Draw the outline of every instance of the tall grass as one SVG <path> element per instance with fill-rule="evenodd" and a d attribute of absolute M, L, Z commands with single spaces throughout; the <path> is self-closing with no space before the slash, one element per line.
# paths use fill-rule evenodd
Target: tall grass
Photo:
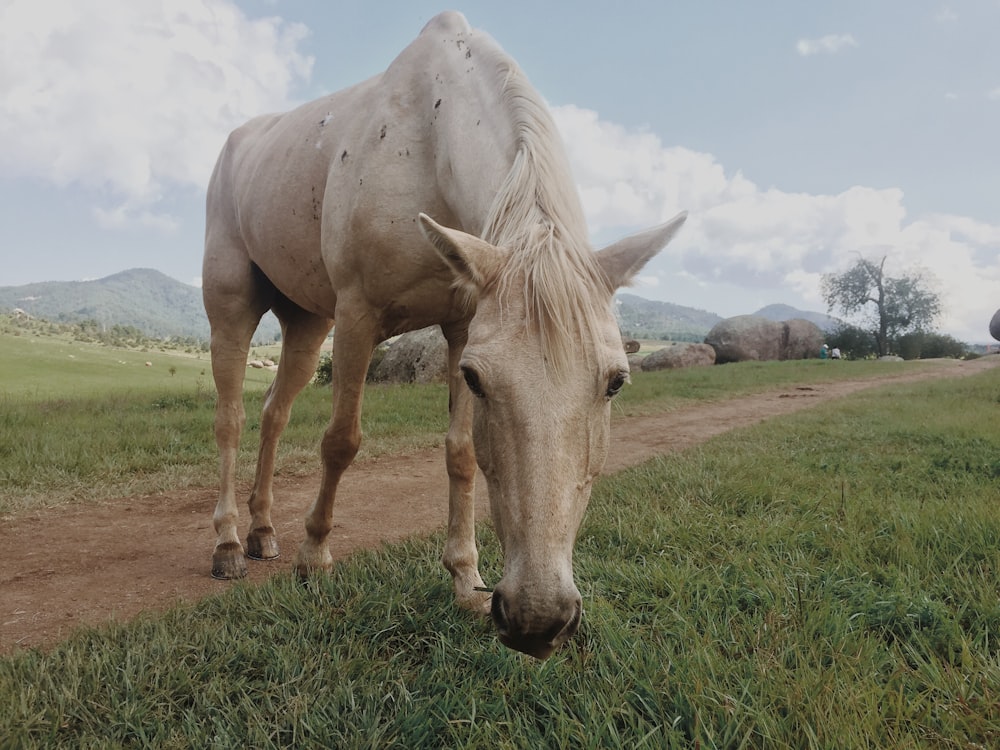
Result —
<path fill-rule="evenodd" d="M 576 576 L 584 597 L 585 619 L 578 637 L 544 664 L 499 647 L 487 624 L 453 608 L 449 582 L 438 562 L 441 534 L 363 554 L 302 585 L 284 576 L 260 586 L 236 584 L 226 594 L 127 624 L 82 632 L 48 653 L 28 652 L 0 661 L 0 735 L 8 746 L 475 748 L 997 747 L 1000 742 L 1000 510 L 997 505 L 1000 382 L 994 372 L 926 385 L 886 387 L 729 435 L 599 481 L 577 545 Z M 485 580 L 499 576 L 500 554 L 488 530 L 481 529 Z"/>

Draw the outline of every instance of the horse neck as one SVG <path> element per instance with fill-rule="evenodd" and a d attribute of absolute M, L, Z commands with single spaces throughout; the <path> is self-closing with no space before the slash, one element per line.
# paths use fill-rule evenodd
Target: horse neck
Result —
<path fill-rule="evenodd" d="M 435 130 L 437 137 L 437 182 L 445 200 L 455 219 L 454 226 L 476 236 L 482 236 L 498 191 L 503 184 L 514 162 L 517 146 L 515 126 L 501 109 L 502 104 L 498 92 L 491 91 L 486 80 L 466 80 L 453 99 L 464 102 L 463 107 L 469 106 L 470 101 L 479 107 L 474 119 L 455 116 L 436 123 Z"/>

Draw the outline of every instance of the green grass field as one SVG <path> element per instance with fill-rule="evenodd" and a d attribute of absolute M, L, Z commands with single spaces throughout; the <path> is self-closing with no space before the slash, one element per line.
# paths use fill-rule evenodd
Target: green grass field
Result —
<path fill-rule="evenodd" d="M 211 486 L 216 481 L 217 459 L 212 430 L 215 396 L 209 360 L 182 353 L 130 351 L 51 337 L 0 335 L 0 441 L 0 517 L 21 511 L 194 486 Z M 873 377 L 888 371 L 908 372 L 932 365 L 921 363 L 844 362 L 834 365 L 816 360 L 784 363 L 756 363 L 664 373 L 634 372 L 631 384 L 615 402 L 615 415 L 630 415 L 671 410 L 691 401 L 725 399 L 795 383 L 816 383 L 841 378 Z M 442 445 L 447 427 L 447 389 L 442 385 L 398 386 L 370 385 L 366 392 L 362 424 L 365 437 L 358 460 L 405 450 Z M 298 474 L 317 471 L 319 441 L 330 415 L 331 400 L 328 388 L 307 387 L 297 400 L 280 448 L 277 473 Z M 239 464 L 241 481 L 252 477 L 262 396 L 274 372 L 248 368 L 246 376 L 247 427 Z"/>
<path fill-rule="evenodd" d="M 990 748 L 1000 746 L 1000 508 L 998 504 L 1000 376 L 995 369 L 972 377 L 884 387 L 719 437 L 703 445 L 600 480 L 578 540 L 575 569 L 586 612 L 580 634 L 544 664 L 500 647 L 488 624 L 453 607 L 450 582 L 438 561 L 444 538 L 439 534 L 359 555 L 304 585 L 282 575 L 261 586 L 235 584 L 227 593 L 159 615 L 80 633 L 47 652 L 25 652 L 0 660 L 0 747 L 688 748 Z M 848 371 L 807 362 L 712 368 L 706 372 L 638 374 L 620 409 L 670 409 L 693 399 L 717 399 L 786 382 L 818 382 Z M 152 406 L 171 390 L 132 386 L 128 397 L 97 400 L 116 420 L 133 408 L 151 423 L 170 413 L 180 424 L 210 419 L 211 395 Z M 481 529 L 484 578 L 496 582 L 502 563 L 492 533 Z M 434 387 L 399 391 L 401 402 L 426 393 L 442 407 L 447 395 Z M 177 447 L 212 442 L 194 427 L 177 434 Z M 80 399 L 22 398 L 36 409 L 78 403 Z M 42 427 L 25 424 L 22 437 Z"/>

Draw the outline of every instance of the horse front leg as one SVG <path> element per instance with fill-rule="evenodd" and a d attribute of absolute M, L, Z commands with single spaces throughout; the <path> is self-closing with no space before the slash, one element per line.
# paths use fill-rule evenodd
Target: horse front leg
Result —
<path fill-rule="evenodd" d="M 449 344 L 449 428 L 446 440 L 446 465 L 449 478 L 449 507 L 447 537 L 442 563 L 452 575 L 456 601 L 460 607 L 489 615 L 491 598 L 485 587 L 478 568 L 479 557 L 475 537 L 475 480 L 477 469 L 472 434 L 473 397 L 466 386 L 458 365 L 466 339 L 465 328 L 458 330 L 443 329 Z"/>
<path fill-rule="evenodd" d="M 375 344 L 375 332 L 360 324 L 348 324 L 339 319 L 334 331 L 332 363 L 333 415 L 321 442 L 322 478 L 319 493 L 305 520 L 306 537 L 300 547 L 295 564 L 296 573 L 303 578 L 316 571 L 327 571 L 331 569 L 333 560 L 326 540 L 332 528 L 332 515 L 337 486 L 343 473 L 352 462 L 360 446 L 362 436 L 360 424 L 361 408 L 365 378 Z"/>

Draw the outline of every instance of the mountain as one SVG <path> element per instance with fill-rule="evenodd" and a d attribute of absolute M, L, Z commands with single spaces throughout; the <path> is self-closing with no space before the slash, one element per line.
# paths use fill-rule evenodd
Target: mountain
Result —
<path fill-rule="evenodd" d="M 825 332 L 836 330 L 840 326 L 841 321 L 824 313 L 804 311 L 782 304 L 773 304 L 764 307 L 752 314 L 774 321 L 781 322 L 794 319 L 803 319 L 812 322 Z"/>
<path fill-rule="evenodd" d="M 648 300 L 628 293 L 616 294 L 617 311 L 620 327 L 625 337 L 682 341 L 701 341 L 714 325 L 724 319 L 717 314 L 698 309 L 665 302 Z"/>
<path fill-rule="evenodd" d="M 75 323 L 92 320 L 107 328 L 117 325 L 133 327 L 152 337 L 174 337 L 208 340 L 209 326 L 203 307 L 201 289 L 179 282 L 153 269 L 131 269 L 94 281 L 62 282 L 43 282 L 11 287 L 0 287 L 0 311 L 20 309 L 34 317 L 60 323 Z M 262 322 L 254 341 L 272 341 L 279 330 L 276 320 L 269 316 Z"/>
<path fill-rule="evenodd" d="M 132 269 L 93 281 L 36 283 L 19 286 L 0 287 L 0 312 L 20 309 L 34 317 L 61 323 L 76 323 L 92 320 L 108 329 L 117 325 L 136 328 L 148 336 L 160 338 L 190 338 L 207 341 L 210 329 L 202 306 L 201 289 L 180 282 L 152 269 Z M 701 341 L 713 326 L 724 319 L 715 313 L 665 302 L 648 300 L 629 293 L 616 294 L 617 313 L 623 334 L 629 337 L 681 341 Z M 775 320 L 806 318 L 828 331 L 838 321 L 820 313 L 802 311 L 786 305 L 769 305 L 753 314 Z M 273 315 L 267 314 L 254 337 L 254 342 L 265 343 L 279 339 L 280 328 Z"/>

